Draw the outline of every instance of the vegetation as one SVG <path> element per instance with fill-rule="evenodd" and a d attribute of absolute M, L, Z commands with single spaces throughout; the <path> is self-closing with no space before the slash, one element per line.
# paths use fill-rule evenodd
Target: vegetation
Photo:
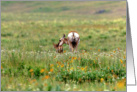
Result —
<path fill-rule="evenodd" d="M 2 1 L 1 26 L 1 90 L 4 91 L 125 91 L 126 89 L 126 16 L 126 6 L 126 1 L 116 2 L 106 2 L 102 1 L 98 2 L 77 2 L 77 5 L 73 2 L 24 2 Z M 68 45 L 63 45 L 64 50 L 63 54 L 56 53 L 52 43 L 57 43 L 64 33 L 67 35 L 69 31 L 73 31 L 71 30 L 76 30 L 80 36 L 80 42 L 77 53 L 73 53 L 69 51 Z"/>

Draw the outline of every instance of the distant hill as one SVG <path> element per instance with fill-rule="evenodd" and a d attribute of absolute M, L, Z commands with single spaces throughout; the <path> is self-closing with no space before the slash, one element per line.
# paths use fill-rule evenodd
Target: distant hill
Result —
<path fill-rule="evenodd" d="M 1 9 L 2 13 L 39 13 L 52 14 L 56 14 L 60 15 L 64 14 L 69 15 L 86 15 L 93 16 L 97 17 L 98 16 L 114 18 L 121 17 L 125 17 L 126 13 L 126 2 L 124 1 L 78 1 L 80 2 L 74 1 L 53 1 L 55 2 L 49 1 L 51 2 L 45 1 L 2 1 L 1 6 L 2 7 Z"/>

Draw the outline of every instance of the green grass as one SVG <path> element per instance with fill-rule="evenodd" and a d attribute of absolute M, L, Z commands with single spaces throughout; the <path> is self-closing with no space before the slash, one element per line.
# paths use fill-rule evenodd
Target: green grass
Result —
<path fill-rule="evenodd" d="M 1 90 L 4 91 L 125 91 L 126 89 L 126 30 L 126 21 L 125 14 L 126 8 L 122 6 L 127 3 L 124 2 L 87 2 L 80 2 L 76 5 L 75 3 L 69 2 L 66 3 L 62 2 L 47 3 L 39 2 L 8 2 L 2 1 L 1 28 Z M 63 46 L 64 50 L 63 54 L 56 53 L 53 47 L 52 42 L 57 43 L 64 33 L 67 35 L 71 30 L 76 30 L 80 36 L 80 42 L 77 53 L 73 53 L 69 51 L 69 46 L 64 44 Z M 96 14 L 101 8 L 107 11 L 101 14 Z M 88 12 L 91 8 L 94 12 Z M 117 7 L 114 9 L 112 8 Z M 85 13 L 85 15 L 82 14 Z"/>

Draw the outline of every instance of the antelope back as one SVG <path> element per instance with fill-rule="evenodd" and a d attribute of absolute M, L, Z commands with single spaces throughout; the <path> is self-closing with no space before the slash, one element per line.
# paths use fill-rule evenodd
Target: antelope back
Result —
<path fill-rule="evenodd" d="M 73 31 L 71 31 L 68 35 L 68 40 L 71 42 L 78 42 L 80 37 L 79 38 L 79 34 L 77 32 Z"/>

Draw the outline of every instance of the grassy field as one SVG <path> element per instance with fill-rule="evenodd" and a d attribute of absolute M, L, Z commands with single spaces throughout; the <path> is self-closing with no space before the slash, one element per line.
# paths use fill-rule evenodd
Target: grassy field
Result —
<path fill-rule="evenodd" d="M 77 4 L 73 2 L 12 2 L 2 1 L 1 26 L 1 90 L 4 91 L 104 91 L 126 91 L 126 6 L 126 1 L 116 2 L 107 2 L 102 1 L 102 2 L 97 1 L 93 2 L 76 2 Z M 56 53 L 53 47 L 52 42 L 57 43 L 64 33 L 67 35 L 69 31 L 73 30 L 77 31 L 80 35 L 80 42 L 77 53 L 73 53 L 69 51 L 69 46 L 64 44 L 63 46 L 64 50 L 63 54 Z"/>

